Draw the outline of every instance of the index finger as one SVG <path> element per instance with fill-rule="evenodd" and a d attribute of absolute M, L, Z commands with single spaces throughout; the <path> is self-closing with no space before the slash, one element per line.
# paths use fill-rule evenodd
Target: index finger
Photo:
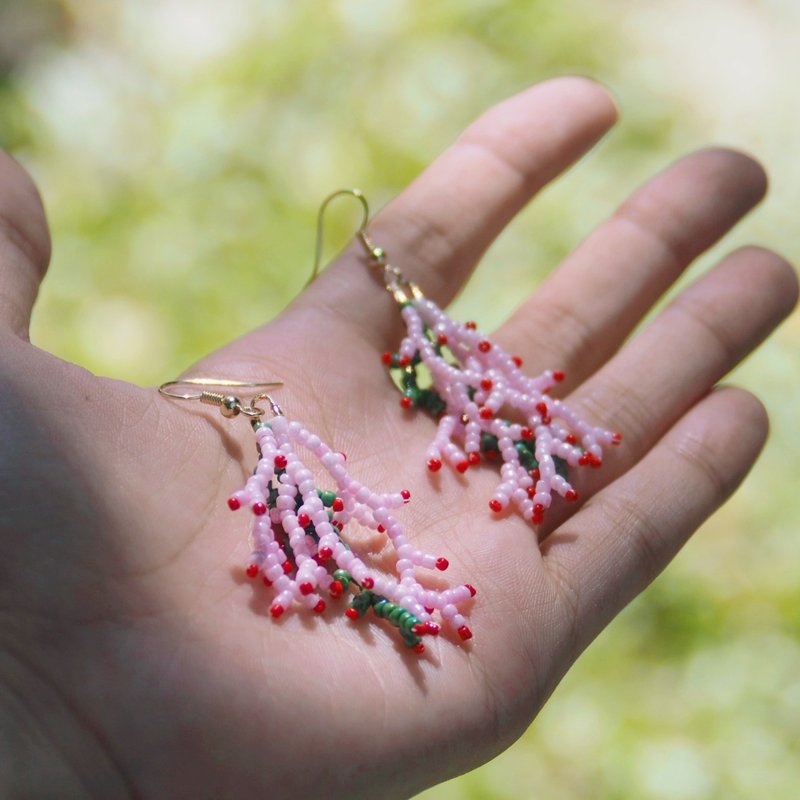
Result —
<path fill-rule="evenodd" d="M 497 105 L 480 117 L 418 178 L 368 225 L 372 239 L 388 253 L 389 260 L 438 304 L 446 304 L 458 292 L 491 242 L 527 202 L 545 185 L 586 152 L 613 124 L 618 112 L 605 89 L 587 79 L 572 77 L 555 79 L 533 87 Z M 379 348 L 395 340 L 399 323 L 393 302 L 367 268 L 357 243 L 321 276 L 290 308 L 332 309 L 340 316 L 344 308 L 353 325 L 361 328 Z"/>

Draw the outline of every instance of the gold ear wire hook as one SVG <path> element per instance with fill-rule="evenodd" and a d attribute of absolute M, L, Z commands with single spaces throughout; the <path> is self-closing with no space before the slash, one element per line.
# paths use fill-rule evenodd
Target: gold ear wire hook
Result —
<path fill-rule="evenodd" d="M 233 395 L 220 392 L 210 391 L 206 388 L 196 392 L 183 392 L 175 391 L 173 387 L 187 386 L 210 387 L 243 388 L 258 388 L 283 386 L 283 382 L 248 382 L 224 380 L 212 378 L 185 378 L 165 382 L 158 387 L 159 393 L 170 398 L 184 400 L 197 400 L 204 403 L 218 406 L 223 416 L 230 418 L 242 413 L 249 417 L 260 417 L 265 412 L 254 404 L 260 399 L 268 399 L 273 415 L 282 415 L 280 408 L 267 393 L 258 394 L 248 405 L 243 404 L 240 399 Z"/>
<path fill-rule="evenodd" d="M 371 262 L 382 269 L 385 287 L 400 306 L 412 301 L 423 299 L 424 295 L 417 285 L 405 278 L 402 272 L 388 262 L 386 252 L 372 241 L 365 230 L 371 216 L 369 206 L 363 192 L 356 188 L 343 188 L 334 192 L 324 199 L 318 212 L 316 248 L 314 264 L 312 274 L 306 285 L 306 289 L 319 274 L 324 236 L 324 214 L 331 201 L 342 195 L 349 195 L 358 199 L 362 206 L 364 213 L 360 227 L 356 232 L 357 237 L 365 249 Z"/>
<path fill-rule="evenodd" d="M 312 283 L 319 274 L 323 254 L 324 234 L 324 216 L 328 206 L 334 199 L 340 196 L 347 195 L 354 197 L 362 204 L 363 214 L 361 224 L 356 234 L 372 260 L 379 264 L 385 264 L 386 255 L 382 248 L 376 246 L 368 236 L 365 230 L 370 218 L 370 211 L 368 203 L 362 191 L 357 188 L 342 188 L 332 193 L 325 198 L 320 206 L 317 221 L 317 229 L 315 255 L 312 273 L 305 287 Z"/>

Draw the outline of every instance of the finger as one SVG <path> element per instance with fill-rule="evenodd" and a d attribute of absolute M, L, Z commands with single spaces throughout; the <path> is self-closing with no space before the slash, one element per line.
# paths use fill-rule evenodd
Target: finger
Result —
<path fill-rule="evenodd" d="M 31 312 L 50 257 L 50 240 L 44 213 L 36 188 L 23 168 L 7 154 L 0 152 L 0 324 L 22 338 L 27 338 Z"/>
<path fill-rule="evenodd" d="M 604 89 L 584 78 L 561 78 L 538 85 L 499 104 L 473 123 L 441 157 L 368 225 L 372 239 L 388 253 L 390 261 L 410 279 L 417 281 L 428 296 L 440 303 L 447 303 L 458 291 L 489 244 L 538 190 L 572 163 L 601 137 L 616 119 L 616 108 Z M 398 316 L 392 300 L 382 289 L 379 275 L 370 274 L 360 247 L 356 244 L 300 297 L 294 308 L 328 308 L 345 315 L 380 345 L 396 337 Z"/>
<path fill-rule="evenodd" d="M 557 531 L 543 545 L 544 562 L 554 588 L 571 618 L 575 641 L 567 644 L 576 654 L 586 646 L 605 624 L 662 571 L 693 532 L 731 495 L 754 463 L 766 438 L 768 422 L 764 408 L 756 398 L 738 389 L 721 389 L 708 396 L 675 425 L 657 446 L 635 467 L 592 499 L 579 513 Z"/>
<path fill-rule="evenodd" d="M 635 464 L 680 417 L 750 352 L 790 313 L 797 299 L 797 279 L 793 269 L 780 256 L 762 248 L 749 247 L 732 253 L 717 267 L 685 290 L 615 357 L 570 397 L 569 403 L 587 418 L 624 433 L 623 445 L 606 458 L 602 470 L 580 470 L 573 475 L 579 495 L 587 498 Z M 555 508 L 544 535 L 563 519 L 564 509 Z"/>
<path fill-rule="evenodd" d="M 567 371 L 567 388 L 578 385 L 609 358 L 653 304 L 697 256 L 716 241 L 764 196 L 767 179 L 761 167 L 747 156 L 733 151 L 717 149 L 697 152 L 677 162 L 634 193 L 611 218 L 587 238 L 498 333 L 498 339 L 509 351 L 521 354 L 534 372 L 553 367 Z"/>

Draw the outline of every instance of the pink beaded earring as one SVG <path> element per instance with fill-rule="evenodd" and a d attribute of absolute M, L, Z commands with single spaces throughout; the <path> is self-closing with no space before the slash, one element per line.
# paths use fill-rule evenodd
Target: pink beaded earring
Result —
<path fill-rule="evenodd" d="M 414 548 L 393 512 L 410 501 L 410 492 L 377 493 L 347 474 L 346 459 L 297 421 L 289 421 L 269 394 L 262 392 L 245 404 L 237 396 L 214 390 L 281 385 L 276 383 L 253 383 L 189 377 L 161 384 L 158 392 L 173 399 L 194 400 L 217 406 L 227 419 L 241 414 L 250 419 L 255 436 L 259 462 L 244 486 L 230 496 L 228 503 L 230 510 L 249 509 L 254 517 L 250 537 L 252 552 L 246 574 L 253 579 L 259 577 L 276 593 L 269 612 L 276 620 L 297 603 L 321 615 L 327 608 L 326 597 L 337 599 L 350 590 L 354 593 L 344 614 L 355 622 L 370 611 L 396 628 L 405 644 L 417 653 L 424 652 L 423 636 L 439 634 L 439 622 L 455 630 L 462 641 L 473 637 L 459 608 L 476 594 L 469 583 L 440 591 L 427 588 L 416 579 L 415 568 L 447 570 L 447 560 Z M 370 568 L 342 537 L 346 525 L 354 523 L 387 536 L 394 549 L 397 577 L 388 577 Z M 320 489 L 297 451 L 299 447 L 313 455 L 331 478 L 335 489 Z M 270 406 L 270 419 L 259 405 L 263 400 Z"/>
<path fill-rule="evenodd" d="M 395 375 L 395 383 L 401 392 L 400 405 L 404 410 L 421 408 L 438 420 L 438 430 L 425 455 L 429 472 L 437 472 L 445 462 L 462 474 L 482 461 L 502 460 L 501 481 L 489 502 L 490 509 L 498 514 L 513 506 L 521 516 L 536 525 L 541 524 L 555 494 L 574 502 L 579 496 L 568 479 L 569 468 L 602 466 L 602 444 L 618 445 L 623 435 L 589 425 L 562 401 L 549 395 L 555 385 L 564 379 L 564 372 L 548 370 L 533 378 L 523 374 L 521 358 L 510 355 L 477 330 L 475 322 L 457 323 L 422 293 L 419 287 L 388 261 L 387 254 L 371 240 L 365 229 L 369 219 L 369 208 L 363 193 L 357 189 L 341 189 L 328 196 L 321 206 L 318 220 L 317 249 L 314 276 L 318 271 L 321 252 L 323 214 L 329 202 L 339 195 L 350 195 L 360 200 L 365 214 L 357 235 L 372 265 L 381 269 L 384 284 L 398 305 L 408 331 L 396 353 L 384 352 L 381 360 Z"/>

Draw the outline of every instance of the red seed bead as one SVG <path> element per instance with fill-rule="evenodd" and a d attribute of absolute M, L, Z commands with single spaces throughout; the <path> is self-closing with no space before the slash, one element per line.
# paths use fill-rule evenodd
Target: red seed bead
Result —
<path fill-rule="evenodd" d="M 270 587 L 274 584 L 271 583 L 273 582 L 268 579 L 266 575 L 262 575 L 262 579 L 265 586 Z"/>
<path fill-rule="evenodd" d="M 493 381 L 487 378 L 481 379 L 480 385 L 481 389 L 487 392 L 491 391 L 493 387 Z"/>
<path fill-rule="evenodd" d="M 273 618 L 277 619 L 283 614 L 285 609 L 280 604 L 276 603 L 270 608 L 270 612 Z"/>
<path fill-rule="evenodd" d="M 412 399 L 409 397 L 404 395 L 399 399 L 399 404 L 404 410 L 408 410 L 412 407 L 413 403 Z"/>
<path fill-rule="evenodd" d="M 468 321 L 465 323 L 465 327 L 470 330 L 476 330 L 477 326 L 476 322 L 472 321 Z"/>
<path fill-rule="evenodd" d="M 590 456 L 588 453 L 584 453 L 579 457 L 578 461 L 578 465 L 584 466 L 590 463 Z"/>
<path fill-rule="evenodd" d="M 461 639 L 465 641 L 471 639 L 473 635 L 470 629 L 465 625 L 458 628 L 458 634 Z"/>
<path fill-rule="evenodd" d="M 577 491 L 573 489 L 568 489 L 564 496 L 567 502 L 573 502 L 577 501 L 579 496 Z"/>
<path fill-rule="evenodd" d="M 385 531 L 385 527 L 381 524 L 380 523 L 377 527 L 377 531 L 380 533 L 386 532 Z"/>
<path fill-rule="evenodd" d="M 532 514 L 531 519 L 532 524 L 536 525 L 540 525 L 543 523 L 544 519 L 543 515 L 538 515 Z"/>
<path fill-rule="evenodd" d="M 429 614 L 431 614 L 435 611 L 434 610 L 433 608 L 425 607 L 425 611 Z"/>
<path fill-rule="evenodd" d="M 427 461 L 427 467 L 430 472 L 438 472 L 441 468 L 442 464 L 441 460 L 436 458 L 432 458 Z"/>
<path fill-rule="evenodd" d="M 362 586 L 366 589 L 370 589 L 374 588 L 374 579 L 368 576 L 362 580 Z"/>
<path fill-rule="evenodd" d="M 344 502 L 341 498 L 337 497 L 332 501 L 332 508 L 334 512 L 340 512 L 344 510 Z"/>
<path fill-rule="evenodd" d="M 332 557 L 333 553 L 332 548 L 324 546 L 319 549 L 318 554 L 319 558 L 324 561 L 328 560 Z"/>
<path fill-rule="evenodd" d="M 477 592 L 475 588 L 470 584 L 465 584 L 466 588 L 469 590 L 470 594 L 472 597 L 476 596 Z"/>
<path fill-rule="evenodd" d="M 468 461 L 464 460 L 457 463 L 456 466 L 456 470 L 460 473 L 465 473 L 470 466 Z"/>
<path fill-rule="evenodd" d="M 478 350 L 482 353 L 488 353 L 492 346 L 491 342 L 487 340 L 481 340 L 477 346 Z"/>
<path fill-rule="evenodd" d="M 538 482 L 540 479 L 541 475 L 540 474 L 540 470 L 537 468 L 535 468 L 530 471 L 530 475 L 533 480 Z"/>
<path fill-rule="evenodd" d="M 345 612 L 345 614 L 350 620 L 355 621 L 360 618 L 360 614 L 355 608 L 349 607 Z"/>
<path fill-rule="evenodd" d="M 559 370 L 553 372 L 553 378 L 556 382 L 560 382 L 564 381 L 566 376 L 564 372 Z"/>
<path fill-rule="evenodd" d="M 418 642 L 412 648 L 415 653 L 420 655 L 424 653 L 425 651 L 425 646 L 422 642 Z"/>
<path fill-rule="evenodd" d="M 436 561 L 436 568 L 441 571 L 447 570 L 449 566 L 449 561 L 443 557 L 439 557 Z"/>
<path fill-rule="evenodd" d="M 512 360 L 516 367 L 518 368 L 522 367 L 523 363 L 523 361 L 521 357 L 514 355 L 516 356 L 512 356 Z"/>
<path fill-rule="evenodd" d="M 472 466 L 476 465 L 480 463 L 480 454 L 477 452 L 473 452 L 468 454 L 467 459 L 469 464 Z"/>
<path fill-rule="evenodd" d="M 440 630 L 439 625 L 432 621 L 428 621 L 424 623 L 425 630 L 429 634 L 435 636 L 439 634 Z"/>
<path fill-rule="evenodd" d="M 228 499 L 227 503 L 230 510 L 234 511 L 239 509 L 241 504 L 237 498 L 232 496 Z"/>
<path fill-rule="evenodd" d="M 546 416 L 548 411 L 547 406 L 545 402 L 540 402 L 536 404 L 535 408 L 538 413 L 543 416 Z"/>
<path fill-rule="evenodd" d="M 447 345 L 448 341 L 447 336 L 444 334 L 440 334 L 437 338 L 438 345 L 442 346 Z"/>
<path fill-rule="evenodd" d="M 400 493 L 400 494 L 406 504 L 409 502 L 411 497 L 411 492 L 407 489 L 403 489 Z"/>
<path fill-rule="evenodd" d="M 403 356 L 399 358 L 398 364 L 402 368 L 407 368 L 411 363 L 411 358 L 408 356 Z"/>
<path fill-rule="evenodd" d="M 481 419 L 488 420 L 493 418 L 494 412 L 489 408 L 484 406 L 480 408 L 479 415 Z"/>
<path fill-rule="evenodd" d="M 529 486 L 527 490 L 528 497 L 532 500 L 536 493 L 536 487 L 534 486 Z"/>
<path fill-rule="evenodd" d="M 314 590 L 313 585 L 309 582 L 305 582 L 300 584 L 299 588 L 302 595 L 306 596 L 311 594 Z"/>
<path fill-rule="evenodd" d="M 577 439 L 575 435 L 573 434 L 568 434 L 565 438 L 566 443 L 571 444 L 569 445 L 574 445 L 577 443 Z"/>
<path fill-rule="evenodd" d="M 277 469 L 284 469 L 287 465 L 287 461 L 286 457 L 282 454 L 277 454 L 274 459 L 274 464 Z"/>
<path fill-rule="evenodd" d="M 523 440 L 529 441 L 534 438 L 534 434 L 532 430 L 527 427 L 522 427 L 520 433 L 520 435 Z"/>
<path fill-rule="evenodd" d="M 484 458 L 487 460 L 494 460 L 499 457 L 499 453 L 496 449 L 492 449 L 484 451 Z"/>
<path fill-rule="evenodd" d="M 382 354 L 381 359 L 382 363 L 387 366 L 391 365 L 393 358 L 390 352 L 387 351 Z"/>
<path fill-rule="evenodd" d="M 344 587 L 342 583 L 337 580 L 333 580 L 329 587 L 330 596 L 334 598 L 338 598 L 343 592 Z"/>
<path fill-rule="evenodd" d="M 617 445 L 621 442 L 623 438 L 622 433 L 618 432 L 614 432 L 612 435 L 612 445 Z"/>
<path fill-rule="evenodd" d="M 326 607 L 326 604 L 324 600 L 320 599 L 316 605 L 314 606 L 313 611 L 317 613 L 321 613 L 325 611 Z"/>
<path fill-rule="evenodd" d="M 246 571 L 246 575 L 250 578 L 254 578 L 258 575 L 259 571 L 259 565 L 255 563 L 252 563 L 247 566 Z"/>
<path fill-rule="evenodd" d="M 500 513 L 503 509 L 502 505 L 500 501 L 496 499 L 489 500 L 489 506 L 492 511 L 496 513 Z"/>
<path fill-rule="evenodd" d="M 300 527 L 305 529 L 310 525 L 311 521 L 310 517 L 306 512 L 302 512 L 297 516 L 298 524 Z"/>
<path fill-rule="evenodd" d="M 545 509 L 544 505 L 540 503 L 536 503 L 533 508 L 533 514 L 536 515 L 543 515 L 545 510 Z"/>
<path fill-rule="evenodd" d="M 412 631 L 415 635 L 419 636 L 426 635 L 427 631 L 426 625 L 423 623 L 418 623 L 412 627 Z"/>
<path fill-rule="evenodd" d="M 294 567 L 293 566 L 291 562 L 288 559 L 282 563 L 282 568 L 285 574 L 287 574 L 291 573 Z"/>
<path fill-rule="evenodd" d="M 252 505 L 252 510 L 255 515 L 260 516 L 264 515 L 267 511 L 267 507 L 265 503 L 258 501 Z"/>

